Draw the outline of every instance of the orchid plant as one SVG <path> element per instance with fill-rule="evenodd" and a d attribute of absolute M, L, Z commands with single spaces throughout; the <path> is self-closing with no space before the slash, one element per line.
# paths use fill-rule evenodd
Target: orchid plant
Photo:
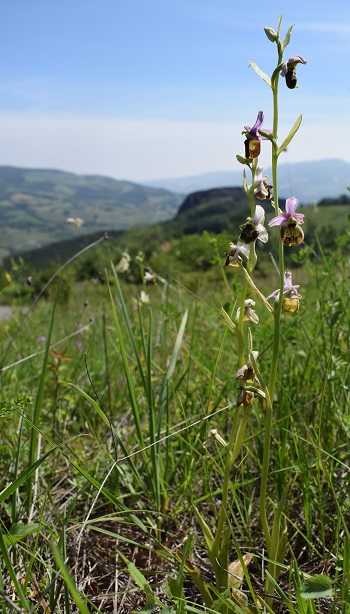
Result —
<path fill-rule="evenodd" d="M 278 94 L 280 77 L 284 78 L 289 89 L 297 88 L 296 68 L 298 64 L 306 64 L 306 60 L 300 55 L 295 55 L 284 61 L 283 54 L 291 39 L 292 25 L 288 30 L 284 38 L 280 38 L 281 16 L 276 30 L 268 27 L 264 28 L 268 40 L 275 44 L 277 49 L 277 64 L 270 78 L 252 61 L 250 65 L 272 91 L 273 117 L 272 129 L 264 129 L 264 113 L 260 110 L 253 126 L 244 126 L 244 155 L 237 155 L 237 160 L 245 166 L 243 176 L 244 188 L 250 204 L 250 215 L 240 227 L 237 243 L 231 242 L 226 257 L 225 265 L 243 273 L 243 285 L 235 322 L 225 313 L 225 320 L 230 322 L 230 329 L 237 333 L 239 369 L 236 376 L 239 386 L 230 439 L 224 447 L 225 460 L 221 502 L 215 534 L 213 534 L 197 509 L 196 513 L 204 534 L 209 558 L 212 564 L 219 590 L 224 593 L 230 584 L 227 571 L 229 567 L 229 544 L 232 537 L 228 526 L 227 509 L 232 468 L 242 448 L 249 414 L 249 406 L 258 400 L 262 403 L 265 417 L 265 427 L 260 489 L 260 517 L 267 550 L 268 572 L 265 584 L 265 599 L 261 602 L 271 612 L 274 608 L 274 592 L 284 558 L 286 545 L 282 512 L 286 494 L 276 499 L 272 511 L 267 504 L 267 493 L 273 420 L 273 404 L 278 367 L 280 346 L 280 326 L 282 311 L 291 314 L 298 310 L 301 296 L 298 292 L 299 285 L 292 285 L 292 273 L 284 268 L 284 249 L 301 244 L 305 236 L 301 227 L 304 221 L 304 214 L 296 212 L 298 201 L 293 195 L 286 200 L 285 211 L 280 210 L 278 195 L 278 158 L 291 142 L 301 124 L 302 116 L 298 117 L 286 138 L 278 145 L 278 123 L 279 115 Z M 269 228 L 279 227 L 279 287 L 266 298 L 257 288 L 252 278 L 257 259 L 255 248 L 256 241 L 268 242 L 268 232 L 264 225 L 265 209 L 255 200 L 270 201 L 276 214 L 268 224 Z M 274 319 L 273 330 L 272 355 L 269 382 L 264 381 L 257 366 L 258 353 L 253 343 L 253 326 L 259 325 L 259 318 L 254 309 L 255 301 L 247 296 L 250 289 L 262 303 Z M 272 184 L 267 183 L 268 177 L 263 174 L 263 168 L 258 163 L 263 141 L 270 141 L 271 150 Z M 236 595 L 237 605 L 244 605 L 243 595 Z M 207 605 L 212 605 L 206 592 L 204 596 Z M 251 173 L 251 180 L 248 185 L 247 172 Z M 245 569 L 245 576 L 249 582 L 249 577 Z M 256 610 L 260 607 L 255 603 Z"/>

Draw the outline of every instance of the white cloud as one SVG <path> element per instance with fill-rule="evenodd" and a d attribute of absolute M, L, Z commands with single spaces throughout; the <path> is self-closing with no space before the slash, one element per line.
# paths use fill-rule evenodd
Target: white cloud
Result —
<path fill-rule="evenodd" d="M 0 118 L 1 150 L 0 155 L 0 164 L 36 168 L 55 168 L 82 174 L 101 174 L 115 178 L 139 181 L 167 177 L 177 177 L 212 171 L 240 168 L 234 156 L 243 151 L 242 125 L 237 123 L 219 122 L 172 121 L 152 119 L 128 119 L 108 117 L 103 118 L 74 116 L 47 116 L 1 113 Z M 342 125 L 333 123 L 332 125 L 303 123 L 283 160 L 291 162 L 332 158 L 340 158 L 350 161 L 350 153 L 341 144 Z M 269 144 L 263 143 L 262 165 L 270 165 Z M 280 125 L 280 140 L 286 136 L 291 126 Z"/>

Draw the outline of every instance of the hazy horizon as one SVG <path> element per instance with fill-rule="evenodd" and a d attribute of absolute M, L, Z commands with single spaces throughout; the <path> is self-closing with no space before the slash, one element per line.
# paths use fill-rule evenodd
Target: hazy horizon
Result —
<path fill-rule="evenodd" d="M 267 0 L 259 12 L 247 4 L 233 6 L 231 0 L 218 0 L 213 7 L 211 0 L 167 0 L 134 0 L 124 3 L 113 0 L 77 0 L 73 4 L 68 0 L 53 4 L 37 0 L 31 3 L 6 3 L 3 8 L 2 54 L 4 59 L 0 84 L 0 164 L 35 168 L 57 168 L 81 174 L 95 174 L 141 182 L 158 178 L 186 176 L 209 172 L 214 169 L 237 170 L 236 154 L 243 152 L 243 125 L 253 125 L 260 109 L 265 112 L 265 128 L 272 126 L 272 102 L 270 89 L 247 64 L 252 60 L 270 75 L 276 63 L 276 47 L 266 38 L 263 27 L 267 25 L 276 28 L 279 14 L 283 13 L 282 34 L 295 23 L 286 57 L 297 54 L 306 58 L 307 64 L 298 67 L 298 89 L 288 91 L 282 79 L 280 85 L 280 140 L 286 136 L 297 117 L 303 113 L 303 122 L 286 155 L 289 163 L 340 157 L 350 162 L 350 153 L 343 138 L 347 124 L 350 92 L 345 70 L 350 56 L 350 5 L 344 0 L 333 0 L 330 16 L 329 4 L 322 0 L 315 7 L 299 0 L 276 7 L 275 0 Z M 270 145 L 264 142 L 260 163 L 270 165 Z"/>

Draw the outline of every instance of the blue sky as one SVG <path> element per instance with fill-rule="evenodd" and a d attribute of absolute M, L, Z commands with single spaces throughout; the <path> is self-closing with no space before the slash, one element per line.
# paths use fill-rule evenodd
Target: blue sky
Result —
<path fill-rule="evenodd" d="M 282 33 L 294 22 L 292 39 L 285 56 L 301 54 L 309 63 L 298 67 L 298 90 L 289 90 L 280 82 L 280 139 L 284 138 L 298 115 L 303 114 L 303 124 L 284 157 L 290 162 L 338 157 L 350 161 L 346 129 L 350 104 L 350 3 L 346 0 L 312 2 L 275 0 L 245 3 L 234 0 L 53 0 L 7 0 L 2 7 L 0 99 L 0 164 L 60 169 L 85 174 L 95 173 L 138 181 L 238 168 L 235 155 L 243 150 L 242 126 L 254 124 L 259 109 L 264 110 L 266 128 L 272 125 L 271 91 L 247 64 L 251 59 L 270 75 L 276 63 L 275 46 L 267 40 L 262 26 L 276 27 L 279 14 L 283 14 Z M 269 145 L 265 144 L 262 162 L 269 165 Z"/>

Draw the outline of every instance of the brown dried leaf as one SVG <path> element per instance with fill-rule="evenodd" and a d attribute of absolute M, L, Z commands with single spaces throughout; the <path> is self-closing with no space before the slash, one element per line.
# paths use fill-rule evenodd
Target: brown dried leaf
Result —
<path fill-rule="evenodd" d="M 236 588 L 239 589 L 242 583 L 244 577 L 244 573 L 243 568 L 239 559 L 238 559 L 229 564 L 228 569 L 228 585 L 230 589 Z M 253 558 L 253 555 L 249 554 L 243 555 L 243 562 L 247 568 Z"/>

